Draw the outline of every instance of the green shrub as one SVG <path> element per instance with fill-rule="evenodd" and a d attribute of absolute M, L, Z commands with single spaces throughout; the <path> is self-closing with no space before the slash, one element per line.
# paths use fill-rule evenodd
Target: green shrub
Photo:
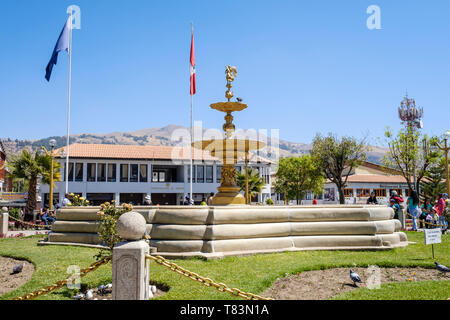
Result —
<path fill-rule="evenodd" d="M 115 244 L 116 244 L 122 240 L 117 233 L 117 221 L 122 214 L 126 212 L 132 211 L 133 208 L 131 204 L 123 204 L 121 208 L 116 206 L 113 200 L 111 205 L 109 202 L 107 202 L 101 205 L 101 210 L 97 213 L 100 217 L 100 221 L 99 234 L 100 240 L 112 250 Z"/>
<path fill-rule="evenodd" d="M 269 197 L 266 201 L 266 204 L 269 205 L 274 205 L 274 203 L 272 199 L 270 198 Z"/>

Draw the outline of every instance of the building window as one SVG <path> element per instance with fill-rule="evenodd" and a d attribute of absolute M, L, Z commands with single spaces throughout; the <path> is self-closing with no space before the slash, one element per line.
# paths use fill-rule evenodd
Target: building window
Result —
<path fill-rule="evenodd" d="M 138 164 L 131 164 L 130 169 L 130 182 L 138 182 L 139 167 Z"/>
<path fill-rule="evenodd" d="M 187 167 L 187 181 L 190 183 L 191 176 L 190 171 L 191 168 L 189 164 Z M 197 170 L 196 171 L 196 167 L 197 166 L 193 165 L 194 177 L 193 183 L 197 182 L 195 180 L 195 173 Z"/>
<path fill-rule="evenodd" d="M 196 166 L 196 171 L 197 183 L 204 183 L 204 166 Z"/>
<path fill-rule="evenodd" d="M 222 168 L 221 166 L 217 166 L 216 169 L 216 183 L 221 183 L 221 172 Z"/>
<path fill-rule="evenodd" d="M 96 164 L 94 163 L 88 163 L 87 166 L 87 181 L 90 182 L 95 182 L 96 176 Z"/>
<path fill-rule="evenodd" d="M 78 182 L 82 182 L 83 180 L 83 163 L 76 163 L 75 174 L 75 181 Z"/>
<path fill-rule="evenodd" d="M 147 182 L 148 180 L 147 175 L 148 177 L 148 166 L 145 164 L 141 164 L 140 167 L 140 182 Z"/>
<path fill-rule="evenodd" d="M 206 166 L 206 182 L 208 183 L 212 183 L 213 181 L 213 166 Z"/>
<path fill-rule="evenodd" d="M 120 182 L 128 182 L 128 164 L 121 164 L 120 167 Z"/>
<path fill-rule="evenodd" d="M 74 163 L 70 162 L 69 165 L 68 181 L 75 181 L 73 180 L 74 172 Z M 66 176 L 66 162 L 64 168 L 64 180 Z"/>
<path fill-rule="evenodd" d="M 410 195 L 409 189 L 405 189 L 405 196 L 407 197 L 411 196 Z"/>
<path fill-rule="evenodd" d="M 108 164 L 108 176 L 107 181 L 110 182 L 116 182 L 116 164 Z"/>
<path fill-rule="evenodd" d="M 158 182 L 159 177 L 158 172 L 154 171 L 152 173 L 152 182 Z"/>
<path fill-rule="evenodd" d="M 96 166 L 98 166 L 97 171 L 97 181 L 100 182 L 105 182 L 106 180 L 106 164 L 104 163 L 100 163 Z"/>
<path fill-rule="evenodd" d="M 347 197 L 353 197 L 353 189 L 346 189 L 348 188 L 344 189 L 344 196 Z"/>
<path fill-rule="evenodd" d="M 356 192 L 357 196 L 362 197 L 366 197 L 370 196 L 370 189 L 357 189 Z"/>
<path fill-rule="evenodd" d="M 159 182 L 165 182 L 166 176 L 165 177 L 165 173 L 164 171 L 160 171 L 159 174 Z"/>
<path fill-rule="evenodd" d="M 373 189 L 373 192 L 375 192 L 376 197 L 386 197 L 386 189 Z"/>

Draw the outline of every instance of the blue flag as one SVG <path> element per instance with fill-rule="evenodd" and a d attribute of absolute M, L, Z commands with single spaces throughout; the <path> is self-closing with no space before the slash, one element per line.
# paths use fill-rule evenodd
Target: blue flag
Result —
<path fill-rule="evenodd" d="M 46 68 L 46 73 L 45 77 L 47 81 L 50 81 L 51 74 L 52 72 L 53 66 L 57 64 L 58 53 L 61 51 L 65 50 L 69 53 L 69 41 L 71 26 L 72 20 L 71 22 L 71 17 L 69 17 L 65 24 L 56 44 L 52 54 L 52 56 Z"/>

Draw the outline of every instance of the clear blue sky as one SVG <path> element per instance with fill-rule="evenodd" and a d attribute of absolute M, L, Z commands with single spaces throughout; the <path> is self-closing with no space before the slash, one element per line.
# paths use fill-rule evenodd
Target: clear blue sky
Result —
<path fill-rule="evenodd" d="M 237 65 L 238 75 L 234 84 L 235 96 L 243 97 L 249 108 L 236 115 L 235 122 L 238 128 L 280 129 L 280 138 L 300 142 L 310 142 L 316 133 L 334 132 L 343 135 L 381 137 L 387 124 L 398 130 L 397 108 L 406 91 L 424 108 L 424 131 L 430 134 L 441 134 L 450 128 L 450 0 L 422 1 L 399 0 L 395 1 L 370 0 L 336 1 L 256 1 L 252 0 L 228 1 L 159 1 L 49 0 L 41 1 L 3 0 L 0 15 L 0 104 L 1 116 L 0 137 L 20 138 L 37 138 L 66 134 L 67 71 L 68 58 L 66 53 L 61 53 L 49 84 L 44 78 L 45 68 L 66 18 L 66 8 L 72 4 L 80 5 L 82 16 L 81 30 L 74 30 L 73 41 L 72 115 L 71 133 L 104 133 L 116 131 L 131 131 L 170 124 L 189 125 L 189 68 L 190 22 L 194 21 L 197 70 L 197 94 L 195 98 L 195 120 L 202 120 L 206 128 L 222 128 L 223 114 L 209 108 L 209 104 L 224 100 L 225 83 L 224 70 L 226 65 Z M 381 8 L 381 30 L 368 30 L 366 8 L 373 3 Z"/>

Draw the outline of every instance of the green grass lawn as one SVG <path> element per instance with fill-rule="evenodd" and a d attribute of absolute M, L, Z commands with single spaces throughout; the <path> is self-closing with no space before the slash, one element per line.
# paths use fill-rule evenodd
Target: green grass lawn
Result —
<path fill-rule="evenodd" d="M 291 252 L 240 257 L 228 257 L 223 259 L 205 261 L 200 259 L 172 260 L 184 268 L 216 281 L 225 283 L 231 288 L 236 287 L 244 291 L 260 294 L 278 278 L 304 271 L 342 267 L 377 265 L 381 267 L 419 266 L 427 268 L 434 268 L 431 252 L 431 246 L 424 246 L 424 233 L 408 232 L 408 239 L 417 243 L 409 246 L 388 251 L 315 251 Z M 64 246 L 37 246 L 37 241 L 43 238 L 38 236 L 33 238 L 15 239 L 0 239 L 0 256 L 5 256 L 28 259 L 35 265 L 36 270 L 31 280 L 17 290 L 0 297 L 0 299 L 9 299 L 49 285 L 68 276 L 66 272 L 69 265 L 78 265 L 81 269 L 89 266 L 94 260 L 94 255 L 98 253 L 98 249 Z M 359 289 L 333 298 L 338 299 L 450 299 L 450 280 L 442 281 L 430 281 L 386 284 L 377 290 Z M 150 268 L 150 278 L 152 282 L 164 284 L 170 288 L 169 292 L 158 299 L 237 299 L 229 294 L 222 293 L 181 276 L 151 261 Z M 89 274 L 81 280 L 83 288 L 92 287 L 111 282 L 111 265 L 108 264 Z M 435 258 L 441 263 L 450 266 L 450 235 L 443 235 L 443 243 L 435 245 Z M 64 288 L 38 298 L 55 300 L 69 299 L 74 292 Z"/>

